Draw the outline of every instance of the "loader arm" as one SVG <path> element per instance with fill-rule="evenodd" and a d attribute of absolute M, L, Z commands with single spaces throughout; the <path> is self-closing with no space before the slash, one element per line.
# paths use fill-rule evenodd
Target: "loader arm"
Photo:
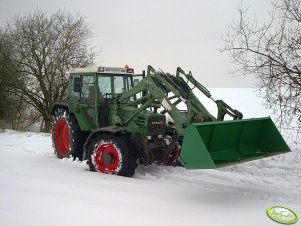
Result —
<path fill-rule="evenodd" d="M 177 130 L 182 136 L 184 133 L 184 129 L 192 123 L 201 122 L 222 121 L 224 117 L 227 114 L 235 119 L 242 119 L 242 114 L 238 111 L 233 109 L 221 100 L 214 100 L 208 90 L 194 79 L 190 73 L 187 75 L 181 68 L 177 68 L 176 76 L 165 73 L 161 71 L 157 72 L 153 67 L 149 65 L 147 71 L 147 76 L 143 79 L 135 86 L 127 92 L 122 94 L 118 99 L 118 106 L 121 108 L 131 105 L 140 103 L 141 105 L 123 124 L 125 125 L 142 111 L 147 108 L 152 107 L 152 103 L 155 101 L 159 102 L 164 109 L 161 113 L 163 114 L 167 112 L 174 121 Z M 202 92 L 206 96 L 211 99 L 217 104 L 218 114 L 216 118 L 212 116 L 195 95 L 188 84 L 188 81 L 196 88 Z M 128 102 L 124 105 L 123 102 L 141 92 L 144 93 L 144 96 L 134 101 Z M 187 109 L 186 111 L 182 111 L 176 106 L 182 103 L 186 105 Z M 188 78 L 186 82 L 180 75 L 181 74 Z"/>
<path fill-rule="evenodd" d="M 178 66 L 176 74 L 176 78 L 181 78 L 181 74 L 185 76 L 183 80 L 186 78 L 187 80 L 185 84 L 189 87 L 188 85 L 187 85 L 189 81 L 194 86 L 191 90 L 195 88 L 196 88 L 200 91 L 207 97 L 211 99 L 212 101 L 216 103 L 218 110 L 217 121 L 222 121 L 224 120 L 224 116 L 227 114 L 233 118 L 235 120 L 244 118 L 241 112 L 232 108 L 222 100 L 215 100 L 212 96 L 208 89 L 206 88 L 196 80 L 194 78 L 190 70 L 188 74 L 187 74 L 179 67 Z"/>

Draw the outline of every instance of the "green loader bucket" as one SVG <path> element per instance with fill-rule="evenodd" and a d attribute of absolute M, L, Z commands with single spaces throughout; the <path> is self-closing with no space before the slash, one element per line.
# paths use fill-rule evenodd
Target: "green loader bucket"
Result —
<path fill-rule="evenodd" d="M 219 121 L 204 123 L 195 123 L 190 125 L 185 129 L 184 138 L 179 159 L 185 168 L 190 169 L 207 169 L 219 167 L 271 156 L 288 152 L 291 151 L 271 119 L 268 117 L 266 118 L 262 118 L 227 121 Z"/>

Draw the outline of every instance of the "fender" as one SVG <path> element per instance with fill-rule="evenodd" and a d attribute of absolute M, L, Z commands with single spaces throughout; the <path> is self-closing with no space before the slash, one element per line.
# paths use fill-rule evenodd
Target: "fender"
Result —
<path fill-rule="evenodd" d="M 74 113 L 72 108 L 68 106 L 70 105 L 69 104 L 65 102 L 55 102 L 52 108 L 51 113 L 53 114 L 56 108 L 60 107 L 64 107 L 67 108 L 70 113 Z"/>

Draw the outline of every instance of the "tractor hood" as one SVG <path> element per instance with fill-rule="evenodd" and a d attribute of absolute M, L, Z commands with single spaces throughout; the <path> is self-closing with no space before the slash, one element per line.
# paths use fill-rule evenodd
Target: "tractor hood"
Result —
<path fill-rule="evenodd" d="M 130 119 L 126 125 L 127 130 L 131 132 L 137 132 L 141 133 L 145 135 L 149 135 L 163 133 L 165 132 L 166 124 L 166 119 L 165 115 L 157 113 L 155 113 L 151 111 L 143 110 L 138 115 L 134 117 L 131 120 Z M 134 113 L 137 109 L 137 108 L 129 106 L 118 110 L 118 115 L 121 119 L 124 122 L 131 118 Z"/>

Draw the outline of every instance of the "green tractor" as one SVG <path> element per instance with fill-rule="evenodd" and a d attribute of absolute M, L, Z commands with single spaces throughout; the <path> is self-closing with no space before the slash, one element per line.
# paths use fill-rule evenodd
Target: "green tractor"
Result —
<path fill-rule="evenodd" d="M 180 164 L 187 169 L 193 169 L 214 168 L 288 152 L 289 148 L 270 118 L 243 119 L 242 113 L 232 108 L 223 101 L 214 99 L 206 88 L 193 78 L 191 72 L 187 73 L 178 67 L 175 75 L 155 70 L 152 66 L 148 66 L 146 73 L 134 74 L 134 70 L 126 66 L 125 68 L 103 67 L 79 68 L 70 70 L 67 96 L 64 102 L 56 102 L 52 111 L 53 124 L 52 133 L 53 147 L 58 158 L 72 157 L 87 160 L 90 170 L 108 174 L 113 174 L 132 177 L 138 164 L 143 165 L 157 164 L 171 166 Z M 216 117 L 210 114 L 193 92 L 195 88 L 216 103 L 218 113 Z M 226 115 L 234 120 L 224 121 Z"/>

